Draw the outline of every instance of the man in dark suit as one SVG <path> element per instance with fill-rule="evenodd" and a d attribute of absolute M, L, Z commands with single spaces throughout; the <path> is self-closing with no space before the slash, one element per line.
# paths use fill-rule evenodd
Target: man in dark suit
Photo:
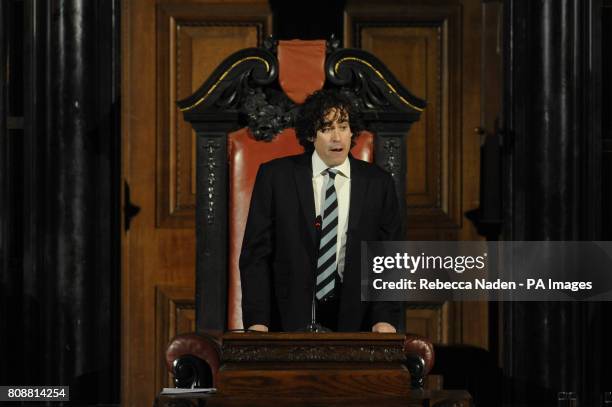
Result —
<path fill-rule="evenodd" d="M 293 331 L 304 329 L 311 320 L 311 304 L 315 296 L 318 322 L 332 330 L 355 331 L 396 332 L 399 315 L 399 304 L 383 302 L 368 303 L 360 301 L 360 241 L 402 240 L 401 218 L 392 176 L 377 166 L 353 158 L 349 152 L 361 127 L 350 101 L 339 92 L 323 90 L 310 95 L 302 106 L 296 125 L 297 138 L 305 149 L 304 154 L 273 160 L 260 166 L 254 186 L 240 259 L 243 320 L 245 328 L 258 331 L 278 330 Z"/>

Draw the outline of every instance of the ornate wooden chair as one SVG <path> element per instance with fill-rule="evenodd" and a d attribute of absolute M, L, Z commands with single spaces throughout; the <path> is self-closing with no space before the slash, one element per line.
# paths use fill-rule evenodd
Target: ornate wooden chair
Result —
<path fill-rule="evenodd" d="M 351 97 L 362 114 L 368 131 L 360 135 L 352 153 L 357 158 L 376 163 L 391 173 L 395 181 L 401 210 L 405 214 L 405 139 L 411 124 L 417 120 L 425 104 L 406 90 L 377 58 L 361 50 L 339 48 L 337 41 L 282 41 L 278 44 L 271 38 L 265 41 L 264 47 L 241 50 L 228 57 L 193 95 L 177 103 L 197 133 L 197 198 L 196 221 L 197 245 L 196 307 L 197 333 L 179 335 L 170 343 L 166 355 L 167 367 L 174 372 L 176 387 L 209 386 L 213 383 L 220 364 L 220 336 L 225 331 L 242 329 L 240 276 L 238 262 L 255 175 L 260 164 L 274 158 L 303 152 L 292 129 L 292 122 L 301 104 L 307 95 L 321 88 L 338 88 Z M 410 370 L 414 386 L 421 386 L 434 361 L 433 345 L 424 338 L 408 334 L 405 340 L 406 365 Z"/>

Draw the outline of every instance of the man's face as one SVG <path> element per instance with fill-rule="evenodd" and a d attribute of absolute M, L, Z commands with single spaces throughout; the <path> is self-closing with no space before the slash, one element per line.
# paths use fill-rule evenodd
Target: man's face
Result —
<path fill-rule="evenodd" d="M 315 149 L 319 156 L 328 167 L 333 167 L 342 164 L 347 157 L 350 150 L 352 133 L 349 124 L 349 118 L 347 113 L 336 108 L 332 108 L 325 114 L 323 126 L 317 132 L 313 141 Z"/>

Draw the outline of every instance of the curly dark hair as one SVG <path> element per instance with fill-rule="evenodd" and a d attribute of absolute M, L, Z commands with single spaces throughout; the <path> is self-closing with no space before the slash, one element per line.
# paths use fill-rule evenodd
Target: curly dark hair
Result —
<path fill-rule="evenodd" d="M 314 151 L 314 145 L 312 140 L 316 137 L 317 131 L 330 124 L 324 120 L 327 113 L 332 109 L 336 108 L 340 113 L 343 120 L 348 114 L 348 120 L 352 135 L 351 140 L 351 147 L 354 146 L 356 138 L 363 129 L 363 125 L 359 113 L 348 97 L 344 94 L 337 90 L 327 90 L 323 89 L 315 92 L 308 96 L 303 104 L 295 121 L 295 127 L 296 135 L 300 143 L 304 148 L 306 152 L 310 152 Z"/>

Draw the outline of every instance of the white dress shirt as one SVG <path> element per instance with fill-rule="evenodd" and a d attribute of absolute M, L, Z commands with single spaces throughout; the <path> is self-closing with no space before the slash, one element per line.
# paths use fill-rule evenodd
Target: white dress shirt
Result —
<path fill-rule="evenodd" d="M 338 236 L 336 257 L 339 276 L 342 282 L 345 262 L 345 251 L 347 238 L 348 222 L 348 217 L 350 205 L 350 162 L 348 158 L 341 164 L 333 168 L 339 171 L 335 178 L 335 185 L 338 204 L 338 226 L 337 230 Z M 329 175 L 323 173 L 329 168 L 314 150 L 312 157 L 312 166 L 313 172 L 312 177 L 315 207 L 316 216 L 322 215 L 321 212 L 325 198 L 325 185 L 327 184 Z"/>

